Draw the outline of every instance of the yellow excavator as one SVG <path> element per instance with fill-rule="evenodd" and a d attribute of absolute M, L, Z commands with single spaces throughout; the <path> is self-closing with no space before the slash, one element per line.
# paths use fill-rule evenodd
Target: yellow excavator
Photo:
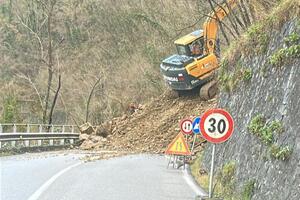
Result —
<path fill-rule="evenodd" d="M 227 2 L 217 6 L 208 16 L 203 26 L 203 30 L 197 30 L 176 40 L 175 43 L 177 51 L 177 54 L 171 56 L 163 60 L 160 66 L 160 70 L 163 75 L 163 77 L 166 82 L 174 92 L 179 95 L 184 91 L 193 90 L 198 90 L 201 99 L 206 100 L 213 98 L 217 91 L 217 83 L 214 79 L 215 70 L 219 67 L 219 43 L 217 39 L 218 25 L 218 20 L 221 22 L 236 5 L 236 0 L 228 0 Z"/>

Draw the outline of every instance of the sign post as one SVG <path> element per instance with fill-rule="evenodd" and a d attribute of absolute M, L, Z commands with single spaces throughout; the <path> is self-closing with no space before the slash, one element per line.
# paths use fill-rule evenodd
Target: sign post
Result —
<path fill-rule="evenodd" d="M 192 130 L 194 134 L 193 143 L 192 142 L 191 152 L 193 152 L 194 147 L 196 139 L 197 134 L 200 134 L 200 122 L 201 118 L 199 117 L 195 117 L 192 124 L 193 129 Z"/>
<path fill-rule="evenodd" d="M 213 144 L 212 151 L 211 167 L 210 172 L 209 188 L 209 198 L 212 198 L 212 194 L 213 182 L 213 178 L 214 164 L 215 150 L 216 144 Z"/>
<path fill-rule="evenodd" d="M 234 126 L 234 124 L 232 116 L 226 111 L 222 109 L 213 109 L 209 110 L 204 113 L 200 122 L 200 130 L 202 134 L 203 137 L 209 142 L 213 143 L 212 152 L 211 166 L 210 173 L 209 194 L 209 198 L 212 198 L 213 194 L 213 181 L 214 163 L 216 144 L 224 142 L 228 140 L 231 136 L 233 132 Z"/>

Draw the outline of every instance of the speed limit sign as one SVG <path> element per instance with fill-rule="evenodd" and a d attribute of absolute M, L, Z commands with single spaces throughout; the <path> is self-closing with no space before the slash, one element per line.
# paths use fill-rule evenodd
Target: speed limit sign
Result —
<path fill-rule="evenodd" d="M 213 109 L 206 111 L 203 115 L 200 122 L 200 129 L 203 137 L 208 141 L 212 143 L 220 143 L 224 142 L 229 139 L 229 138 L 232 134 L 234 128 L 234 124 L 232 116 L 226 111 L 222 109 Z"/>

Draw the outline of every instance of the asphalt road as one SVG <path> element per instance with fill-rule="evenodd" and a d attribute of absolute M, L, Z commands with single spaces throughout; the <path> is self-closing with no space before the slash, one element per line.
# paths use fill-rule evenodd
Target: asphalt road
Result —
<path fill-rule="evenodd" d="M 192 179 L 185 170 L 177 170 L 170 168 L 166 168 L 168 161 L 164 156 L 154 155 L 132 155 L 84 163 L 79 158 L 83 156 L 82 154 L 43 153 L 4 157 L 0 158 L 0 167 L 1 171 L 0 178 L 0 194 L 1 200 L 95 200 L 194 200 L 197 194 L 203 194 L 203 191 L 195 185 Z"/>

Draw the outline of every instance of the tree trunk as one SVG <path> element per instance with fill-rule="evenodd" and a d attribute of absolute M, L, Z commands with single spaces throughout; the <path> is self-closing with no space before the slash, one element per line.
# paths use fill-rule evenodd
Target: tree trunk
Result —
<path fill-rule="evenodd" d="M 252 19 L 252 23 L 254 21 L 256 21 L 255 10 L 253 5 L 250 1 L 250 0 L 245 1 L 247 2 L 249 9 L 250 15 Z"/>
<path fill-rule="evenodd" d="M 241 6 L 244 12 L 244 15 L 248 25 L 249 27 L 251 25 L 251 21 L 249 15 L 248 10 L 244 2 L 244 0 L 241 0 Z"/>
<path fill-rule="evenodd" d="M 48 39 L 48 64 L 47 62 L 48 68 L 48 74 L 47 89 L 45 99 L 45 105 L 43 113 L 43 123 L 45 124 L 47 120 L 47 115 L 49 104 L 50 90 L 52 85 L 53 73 L 53 58 L 52 39 L 52 34 L 51 36 L 52 26 L 51 28 L 53 10 L 54 4 L 55 2 L 50 1 L 50 3 L 48 13 L 48 21 L 47 25 Z"/>
<path fill-rule="evenodd" d="M 61 74 L 59 74 L 58 81 L 58 86 L 53 100 L 51 108 L 49 115 L 49 121 L 48 123 L 49 125 L 52 124 L 52 118 L 54 110 L 57 100 L 61 86 Z"/>
<path fill-rule="evenodd" d="M 94 84 L 91 90 L 87 101 L 86 110 L 86 118 L 85 122 L 88 122 L 89 112 L 89 107 L 92 96 L 96 87 L 100 81 L 100 77 L 99 77 Z"/>
<path fill-rule="evenodd" d="M 234 17 L 235 13 L 234 14 L 233 10 L 229 5 L 227 1 L 225 1 L 226 6 L 227 6 L 230 13 L 230 15 L 228 17 L 232 27 L 233 27 L 238 37 L 239 35 L 240 37 L 240 33 L 238 29 L 237 23 Z M 224 11 L 224 8 L 223 9 Z"/>
<path fill-rule="evenodd" d="M 245 16 L 245 14 L 242 8 L 241 3 L 237 3 L 238 10 L 241 16 L 243 21 L 246 28 L 249 26 L 248 22 Z"/>

